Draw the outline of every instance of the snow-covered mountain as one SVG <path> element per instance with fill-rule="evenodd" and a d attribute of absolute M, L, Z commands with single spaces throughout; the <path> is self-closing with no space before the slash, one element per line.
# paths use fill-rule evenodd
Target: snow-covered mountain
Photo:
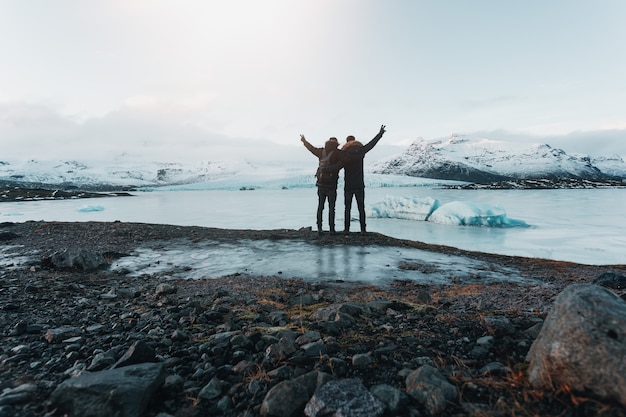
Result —
<path fill-rule="evenodd" d="M 231 153 L 214 150 L 216 158 L 199 160 L 181 159 L 174 161 L 156 161 L 150 158 L 123 153 L 108 159 L 28 160 L 0 159 L 0 185 L 27 188 L 50 188 L 101 191 L 162 187 L 208 189 L 294 188 L 315 186 L 314 172 L 318 163 L 309 152 L 300 147 L 266 148 L 266 154 L 255 157 L 241 152 Z M 626 179 L 626 163 L 618 156 L 592 158 L 586 155 L 570 154 L 545 144 L 532 146 L 516 146 L 507 142 L 456 136 L 444 140 L 428 141 L 419 139 L 398 155 L 378 161 L 374 160 L 379 148 L 367 154 L 366 163 L 366 186 L 412 186 L 430 184 L 450 184 L 449 180 L 483 184 L 514 179 L 591 179 L 595 180 Z"/>
<path fill-rule="evenodd" d="M 271 176 L 273 170 L 278 171 L 274 174 L 281 177 L 289 176 L 289 169 L 283 166 L 273 167 L 271 163 L 265 163 L 261 168 L 257 163 L 243 160 L 225 159 L 213 161 L 187 162 L 161 162 L 121 157 L 110 161 L 76 161 L 48 160 L 10 161 L 0 161 L 0 183 L 21 185 L 27 187 L 40 187 L 55 186 L 63 188 L 80 188 L 92 190 L 105 190 L 131 188 L 169 186 L 210 182 L 217 182 L 237 176 L 245 176 L 254 177 L 256 172 L 262 171 L 266 177 Z"/>
<path fill-rule="evenodd" d="M 522 179 L 622 179 L 626 178 L 626 163 L 618 156 L 594 158 L 587 155 L 569 154 L 562 150 L 546 144 L 516 146 L 512 144 L 493 140 L 452 135 L 449 139 L 432 141 L 418 139 L 401 155 L 378 162 L 371 167 L 372 172 L 383 174 L 395 174 L 481 183 Z"/>

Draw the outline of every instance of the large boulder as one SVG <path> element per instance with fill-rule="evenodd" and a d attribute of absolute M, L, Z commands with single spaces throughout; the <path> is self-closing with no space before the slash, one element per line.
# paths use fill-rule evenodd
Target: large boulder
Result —
<path fill-rule="evenodd" d="M 591 284 L 576 284 L 568 287 L 556 298 L 554 305 L 543 325 L 542 329 L 527 355 L 529 379 L 533 385 L 546 388 L 562 386 L 566 385 L 575 391 L 592 393 L 601 398 L 618 401 L 626 407 L 626 302 L 607 289 Z"/>
<path fill-rule="evenodd" d="M 94 417 L 139 417 L 144 413 L 152 397 L 163 384 L 165 380 L 165 366 L 161 363 L 146 363 L 97 372 L 85 372 L 76 377 L 65 380 L 54 391 L 51 396 L 51 401 L 59 410 L 71 416 Z"/>
<path fill-rule="evenodd" d="M 42 265 L 53 269 L 62 270 L 77 270 L 85 272 L 92 272 L 109 267 L 102 254 L 87 250 L 81 249 L 66 249 L 57 252 L 49 257 L 42 260 Z"/>

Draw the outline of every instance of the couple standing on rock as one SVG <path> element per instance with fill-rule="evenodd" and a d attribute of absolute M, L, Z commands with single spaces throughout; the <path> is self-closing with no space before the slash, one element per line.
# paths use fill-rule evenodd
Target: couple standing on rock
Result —
<path fill-rule="evenodd" d="M 337 195 L 337 186 L 339 170 L 344 168 L 344 202 L 345 206 L 344 227 L 343 234 L 349 233 L 350 226 L 352 199 L 356 199 L 358 209 L 361 232 L 366 233 L 366 220 L 364 198 L 364 182 L 363 161 L 365 154 L 375 146 L 385 133 L 385 126 L 381 125 L 379 132 L 371 141 L 364 145 L 351 135 L 346 138 L 346 142 L 340 150 L 337 138 L 331 137 L 322 148 L 315 147 L 305 139 L 304 135 L 301 135 L 301 141 L 308 150 L 319 158 L 319 165 L 316 173 L 318 193 L 317 224 L 318 235 L 322 233 L 322 221 L 325 202 L 328 199 L 329 211 L 329 225 L 331 234 L 335 234 L 335 206 Z"/>

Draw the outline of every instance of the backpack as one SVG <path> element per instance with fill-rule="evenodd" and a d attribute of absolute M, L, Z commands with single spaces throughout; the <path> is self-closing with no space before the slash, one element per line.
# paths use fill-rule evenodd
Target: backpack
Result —
<path fill-rule="evenodd" d="M 336 177 L 336 173 L 329 171 L 325 169 L 330 165 L 330 159 L 334 152 L 335 151 L 327 152 L 323 148 L 321 157 L 319 159 L 319 164 L 315 176 L 317 179 L 317 183 L 334 183 Z"/>

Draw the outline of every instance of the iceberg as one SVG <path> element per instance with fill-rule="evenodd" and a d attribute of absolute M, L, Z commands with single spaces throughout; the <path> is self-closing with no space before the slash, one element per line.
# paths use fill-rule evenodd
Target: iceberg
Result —
<path fill-rule="evenodd" d="M 375 218 L 385 218 L 424 221 L 448 225 L 460 225 L 494 227 L 530 227 L 525 221 L 508 218 L 504 209 L 497 205 L 483 204 L 479 203 L 455 201 L 446 203 L 442 205 L 438 199 L 431 197 L 405 196 L 401 197 L 393 196 L 387 196 L 385 200 L 375 203 L 370 207 L 368 216 Z"/>
<path fill-rule="evenodd" d="M 433 211 L 437 209 L 440 205 L 439 200 L 431 197 L 421 198 L 417 196 L 389 197 L 389 195 L 386 199 L 371 206 L 369 216 L 376 218 L 392 218 L 412 220 L 426 221 Z"/>
<path fill-rule="evenodd" d="M 430 216 L 427 221 L 440 224 L 497 227 L 530 227 L 527 223 L 521 220 L 512 219 L 507 217 L 505 210 L 499 206 L 469 202 L 454 201 L 445 204 L 436 209 Z"/>
<path fill-rule="evenodd" d="M 77 209 L 77 211 L 86 213 L 89 212 L 95 212 L 104 211 L 104 206 L 100 205 L 83 205 Z"/>

